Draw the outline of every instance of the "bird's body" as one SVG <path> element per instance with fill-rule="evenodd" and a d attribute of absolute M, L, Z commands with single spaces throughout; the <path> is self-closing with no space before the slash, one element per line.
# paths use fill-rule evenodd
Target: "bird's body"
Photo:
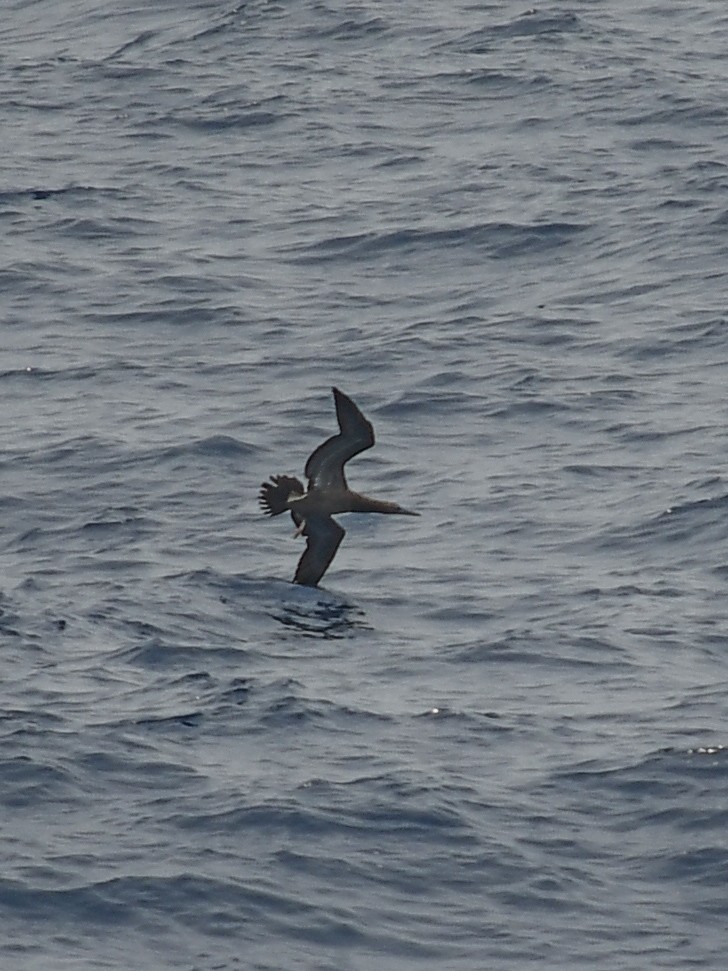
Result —
<path fill-rule="evenodd" d="M 372 512 L 413 516 L 419 514 L 402 508 L 396 503 L 373 499 L 350 490 L 344 476 L 344 465 L 349 459 L 374 445 L 373 427 L 350 398 L 334 387 L 333 390 L 340 432 L 325 441 L 310 456 L 305 467 L 308 489 L 295 477 L 273 475 L 270 481 L 262 484 L 259 499 L 263 511 L 271 517 L 289 510 L 297 528 L 296 534 L 307 537 L 307 547 L 297 567 L 294 582 L 305 585 L 316 586 L 331 562 L 345 534 L 344 529 L 330 517 L 343 512 Z"/>

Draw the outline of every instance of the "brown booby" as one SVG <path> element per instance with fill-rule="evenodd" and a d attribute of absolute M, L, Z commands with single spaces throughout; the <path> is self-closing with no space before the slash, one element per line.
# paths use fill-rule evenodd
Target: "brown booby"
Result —
<path fill-rule="evenodd" d="M 350 398 L 334 386 L 333 393 L 340 432 L 319 445 L 308 459 L 304 470 L 308 481 L 307 492 L 297 478 L 283 475 L 271 476 L 270 481 L 262 484 L 259 499 L 263 512 L 271 517 L 289 510 L 297 527 L 295 536 L 305 535 L 307 546 L 298 564 L 293 583 L 315 587 L 331 563 L 346 531 L 331 517 L 335 514 L 349 512 L 369 512 L 415 516 L 420 515 L 394 503 L 375 499 L 356 493 L 349 488 L 344 473 L 344 466 L 349 459 L 373 446 L 375 442 L 373 427 Z"/>

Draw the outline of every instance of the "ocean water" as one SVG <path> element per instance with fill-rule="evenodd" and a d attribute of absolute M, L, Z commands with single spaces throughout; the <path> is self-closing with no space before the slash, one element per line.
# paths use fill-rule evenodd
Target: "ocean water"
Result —
<path fill-rule="evenodd" d="M 728 912 L 728 113 L 723 4 L 592 0 L 576 3 L 361 0 L 357 2 L 6 0 L 0 25 L 1 231 L 0 464 L 0 966 L 6 971 L 300 971 L 724 969 Z M 309 452 L 335 429 L 331 385 L 348 392 L 374 424 L 378 444 L 347 467 L 352 487 L 420 510 L 420 519 L 341 516 L 348 535 L 318 591 L 290 584 L 302 547 L 289 520 L 262 517 L 255 496 L 269 473 L 301 474 Z"/>

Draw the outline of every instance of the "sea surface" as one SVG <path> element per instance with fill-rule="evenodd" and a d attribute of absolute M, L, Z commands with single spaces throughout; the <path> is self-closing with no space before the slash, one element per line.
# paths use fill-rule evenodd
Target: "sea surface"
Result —
<path fill-rule="evenodd" d="M 728 9 L 713 0 L 538 2 L 266 0 L 4 0 L 0 29 L 0 828 L 0 968 L 4 971 L 633 971 L 725 968 L 728 938 Z M 342 515 L 347 535 L 319 590 L 290 584 L 303 544 L 288 516 L 267 520 L 257 508 L 258 487 L 271 473 L 302 474 L 307 455 L 336 429 L 331 386 L 345 390 L 374 424 L 378 444 L 346 467 L 352 487 L 420 511 L 420 518 Z"/>

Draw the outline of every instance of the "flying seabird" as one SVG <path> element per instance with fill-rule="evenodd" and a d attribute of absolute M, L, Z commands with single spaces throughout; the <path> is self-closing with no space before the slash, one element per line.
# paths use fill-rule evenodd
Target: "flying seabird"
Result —
<path fill-rule="evenodd" d="M 262 483 L 259 500 L 263 512 L 271 517 L 289 510 L 297 528 L 294 536 L 306 536 L 307 545 L 297 567 L 293 583 L 315 587 L 331 563 L 346 531 L 333 519 L 333 515 L 346 512 L 369 512 L 415 516 L 420 515 L 394 503 L 375 499 L 356 493 L 349 488 L 344 473 L 344 466 L 349 459 L 373 446 L 375 442 L 373 427 L 350 398 L 334 386 L 333 393 L 340 432 L 319 445 L 308 459 L 304 470 L 308 481 L 308 492 L 297 478 L 283 475 L 271 476 L 271 481 Z"/>

